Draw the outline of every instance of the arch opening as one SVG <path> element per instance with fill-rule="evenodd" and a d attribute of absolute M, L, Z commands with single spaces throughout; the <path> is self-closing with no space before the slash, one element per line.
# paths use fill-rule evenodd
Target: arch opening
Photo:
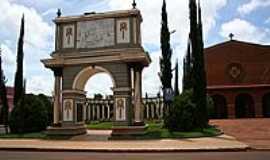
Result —
<path fill-rule="evenodd" d="M 116 84 L 113 76 L 108 70 L 104 68 L 99 66 L 94 66 L 96 67 L 88 67 L 79 72 L 75 78 L 73 84 L 72 88 L 75 90 L 80 90 L 84 91 L 87 83 L 89 79 L 93 76 L 98 74 L 99 73 L 104 73 L 108 75 L 111 79 L 113 86 L 114 87 L 116 87 Z"/>
<path fill-rule="evenodd" d="M 262 99 L 263 105 L 263 116 L 266 118 L 270 118 L 270 93 L 266 93 L 263 97 L 263 101 Z"/>
<path fill-rule="evenodd" d="M 220 95 L 216 94 L 218 95 L 213 95 L 212 97 L 214 104 L 214 111 L 213 118 L 216 119 L 224 119 L 228 118 L 227 103 L 226 98 L 222 95 Z"/>
<path fill-rule="evenodd" d="M 255 110 L 254 101 L 251 95 L 247 94 L 241 94 L 237 96 L 235 102 L 235 110 L 236 118 L 254 118 L 255 116 Z"/>

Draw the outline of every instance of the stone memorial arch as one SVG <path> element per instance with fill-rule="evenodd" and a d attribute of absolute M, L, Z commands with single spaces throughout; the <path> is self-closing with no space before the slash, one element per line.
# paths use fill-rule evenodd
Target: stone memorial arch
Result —
<path fill-rule="evenodd" d="M 53 126 L 48 128 L 48 134 L 67 135 L 85 134 L 86 130 L 84 122 L 85 118 L 85 110 L 86 94 L 84 88 L 89 78 L 97 73 L 104 72 L 110 75 L 113 82 L 114 104 L 113 135 L 142 134 L 144 130 L 145 126 L 143 118 L 142 93 L 141 87 L 142 81 L 142 70 L 152 62 L 148 55 L 144 50 L 141 44 L 141 27 L 142 18 L 140 11 L 136 9 L 131 10 L 117 11 L 102 13 L 88 13 L 78 16 L 70 16 L 64 17 L 59 13 L 57 18 L 54 20 L 56 27 L 55 51 L 51 54 L 51 58 L 42 60 L 42 62 L 45 66 L 53 71 L 55 77 L 54 100 L 54 115 Z"/>

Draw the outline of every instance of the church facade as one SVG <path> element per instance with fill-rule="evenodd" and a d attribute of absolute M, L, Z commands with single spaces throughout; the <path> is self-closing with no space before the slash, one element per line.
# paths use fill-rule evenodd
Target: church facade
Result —
<path fill-rule="evenodd" d="M 205 49 L 205 61 L 207 73 L 207 89 L 208 93 L 212 98 L 214 102 L 214 118 L 222 119 L 225 118 L 253 118 L 270 117 L 270 46 L 251 43 L 233 40 L 215 45 Z"/>

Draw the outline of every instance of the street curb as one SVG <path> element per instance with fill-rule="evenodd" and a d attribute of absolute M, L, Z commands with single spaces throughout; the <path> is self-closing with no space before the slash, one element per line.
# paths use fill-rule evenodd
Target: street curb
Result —
<path fill-rule="evenodd" d="M 65 148 L 67 149 L 53 148 L 18 148 L 14 147 L 12 148 L 0 148 L 0 151 L 18 151 L 37 152 L 110 152 L 108 153 L 120 152 L 125 153 L 123 152 L 134 153 L 153 153 L 160 152 L 164 153 L 177 152 L 183 153 L 188 152 L 245 152 L 250 150 L 251 149 L 250 147 L 240 148 L 234 148 L 208 149 L 71 149 Z"/>

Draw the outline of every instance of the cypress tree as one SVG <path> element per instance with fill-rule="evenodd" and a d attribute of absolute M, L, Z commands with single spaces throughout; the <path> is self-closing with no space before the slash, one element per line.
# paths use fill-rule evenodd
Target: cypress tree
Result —
<path fill-rule="evenodd" d="M 168 21 L 166 7 L 166 2 L 167 1 L 163 0 L 162 12 L 161 33 L 161 48 L 162 56 L 160 59 L 160 74 L 159 74 L 163 89 L 163 92 L 165 88 L 172 88 L 171 82 L 172 78 L 171 60 L 172 52 L 170 44 L 170 33 L 168 27 Z"/>
<path fill-rule="evenodd" d="M 186 68 L 186 57 L 184 57 L 183 60 L 183 71 L 182 84 L 182 92 L 185 91 L 186 85 L 186 71 L 187 73 Z"/>
<path fill-rule="evenodd" d="M 207 93 L 206 89 L 207 85 L 206 78 L 205 64 L 204 59 L 204 50 L 203 33 L 202 20 L 201 15 L 201 11 L 200 0 L 199 0 L 198 7 L 198 23 L 197 28 L 198 26 L 198 33 L 197 31 L 198 37 L 197 35 L 198 44 L 198 48 L 196 66 L 196 70 L 197 68 L 196 74 L 194 78 L 197 83 L 194 87 L 194 96 L 195 96 L 197 100 L 197 104 L 199 104 L 199 113 L 201 114 L 202 122 L 206 125 L 208 124 L 208 120 L 207 103 Z"/>
<path fill-rule="evenodd" d="M 23 95 L 24 90 L 23 87 L 23 59 L 24 53 L 23 53 L 24 35 L 24 15 L 23 15 L 21 20 L 21 24 L 20 33 L 18 44 L 17 57 L 17 70 L 15 76 L 14 87 L 15 85 L 14 102 L 14 103 L 15 108 L 17 104 L 20 99 Z"/>
<path fill-rule="evenodd" d="M 17 70 L 15 76 L 14 86 L 15 90 L 14 97 L 14 105 L 16 108 L 16 106 L 18 102 L 21 98 L 23 95 L 24 90 L 23 87 L 23 61 L 24 53 L 23 49 L 24 41 L 24 16 L 23 14 L 21 21 L 21 25 L 19 39 L 18 43 L 17 56 Z"/>
<path fill-rule="evenodd" d="M 189 90 L 193 88 L 193 80 L 192 71 L 193 73 L 192 66 L 193 66 L 192 62 L 191 47 L 190 42 L 190 38 L 189 38 L 187 47 L 187 51 L 184 61 L 184 69 L 183 67 L 184 71 L 183 84 L 183 91 L 185 90 Z"/>
<path fill-rule="evenodd" d="M 180 95 L 179 90 L 179 84 L 178 73 L 179 75 L 178 70 L 178 59 L 175 66 L 175 81 L 174 92 L 175 96 L 179 96 Z"/>
<path fill-rule="evenodd" d="M 1 116 L 1 122 L 5 127 L 5 132 L 8 133 L 8 121 L 9 111 L 9 107 L 7 97 L 7 90 L 5 84 L 6 82 L 4 74 L 2 68 L 2 59 L 1 48 L 0 51 L 0 96 L 2 104 L 1 112 L 0 113 L 1 113 L 0 118 Z"/>

